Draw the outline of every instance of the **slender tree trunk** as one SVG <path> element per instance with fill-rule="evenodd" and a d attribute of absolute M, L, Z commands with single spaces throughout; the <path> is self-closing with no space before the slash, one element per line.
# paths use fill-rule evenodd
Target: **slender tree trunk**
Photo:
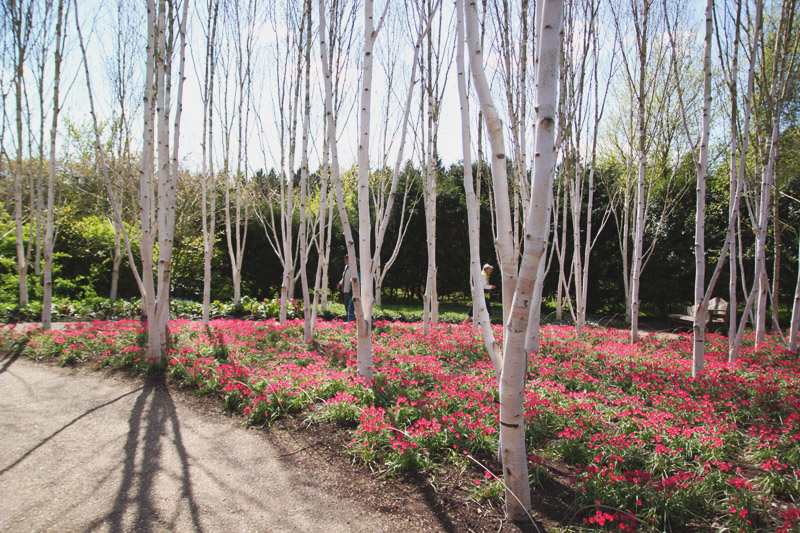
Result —
<path fill-rule="evenodd" d="M 558 88 L 558 73 L 562 34 L 563 1 L 559 0 L 544 0 L 541 10 L 541 26 L 537 34 L 539 38 L 537 62 L 535 107 L 536 111 L 533 177 L 529 214 L 525 230 L 525 248 L 504 338 L 504 356 L 502 376 L 500 382 L 500 437 L 506 493 L 506 514 L 509 519 L 522 520 L 529 516 L 530 502 L 530 489 L 525 441 L 524 400 L 524 384 L 527 356 L 524 348 L 529 324 L 530 310 L 542 304 L 531 299 L 540 261 L 546 247 L 546 239 L 548 206 L 552 188 L 556 157 L 555 135 L 556 99 Z"/>
<path fill-rule="evenodd" d="M 639 338 L 638 324 L 640 303 L 639 295 L 640 281 L 643 265 L 643 248 L 645 217 L 645 177 L 647 152 L 645 115 L 646 111 L 645 107 L 647 74 L 647 29 L 649 18 L 650 0 L 644 0 L 642 19 L 642 29 L 639 47 L 639 75 L 637 97 L 638 108 L 637 113 L 638 144 L 637 148 L 638 162 L 635 203 L 634 246 L 630 302 L 631 316 L 631 342 L 637 342 Z"/>
<path fill-rule="evenodd" d="M 23 108 L 22 103 L 23 97 L 24 69 L 27 40 L 30 26 L 25 24 L 23 20 L 22 6 L 20 2 L 18 14 L 12 21 L 16 51 L 15 78 L 14 82 L 15 88 L 17 147 L 16 165 L 14 171 L 14 214 L 16 242 L 15 246 L 16 250 L 18 283 L 18 299 L 20 307 L 28 305 L 27 264 L 23 228 L 23 173 L 22 169 L 23 157 Z"/>
<path fill-rule="evenodd" d="M 474 190 L 473 182 L 471 154 L 469 101 L 467 96 L 464 51 L 465 32 L 464 25 L 464 0 L 457 0 L 457 50 L 458 88 L 460 101 L 462 146 L 464 173 L 463 179 L 467 203 L 470 255 L 470 272 L 473 290 L 473 315 L 480 325 L 484 342 L 494 367 L 496 378 L 500 378 L 502 371 L 502 351 L 494 336 L 489 315 L 485 305 L 483 279 L 481 272 L 479 225 L 480 205 Z"/>
<path fill-rule="evenodd" d="M 738 166 L 737 162 L 738 144 L 738 83 L 739 49 L 741 25 L 741 17 L 742 7 L 740 2 L 737 6 L 735 23 L 732 64 L 729 82 L 731 106 L 730 135 L 730 153 L 729 218 L 735 218 L 734 224 L 738 222 L 739 213 L 733 208 L 739 205 L 738 198 L 733 198 L 737 188 Z M 737 292 L 737 244 L 735 235 L 730 239 L 729 264 L 729 322 L 728 326 L 729 350 L 732 348 L 738 323 L 737 316 L 738 303 Z"/>
<path fill-rule="evenodd" d="M 152 275 L 153 267 L 153 255 L 155 247 L 154 232 L 152 225 L 154 206 L 153 192 L 154 188 L 153 171 L 155 163 L 154 158 L 156 99 L 157 83 L 162 82 L 156 74 L 155 59 L 159 32 L 163 32 L 162 22 L 158 19 L 154 0 L 147 0 L 147 17 L 148 36 L 146 54 L 146 62 L 144 106 L 143 151 L 141 159 L 140 180 L 140 249 L 141 253 L 143 290 L 142 299 L 143 310 L 149 324 L 148 331 L 148 361 L 158 360 L 160 356 L 160 346 L 158 334 L 153 330 L 158 327 L 154 324 L 156 300 L 154 279 Z M 163 1 L 159 5 L 163 8 Z"/>
<path fill-rule="evenodd" d="M 304 99 L 301 150 L 300 203 L 300 224 L 298 237 L 300 249 L 299 253 L 300 259 L 300 271 L 304 308 L 304 339 L 306 343 L 312 343 L 314 332 L 313 314 L 311 310 L 311 303 L 307 273 L 307 264 L 308 260 L 306 245 L 307 207 L 307 191 L 309 175 L 308 160 L 308 138 L 309 134 L 311 106 L 310 101 L 310 77 L 311 59 L 310 55 L 311 43 L 311 0 L 305 0 L 303 15 L 305 23 L 305 39 L 303 39 L 305 67 L 304 72 Z"/>
<path fill-rule="evenodd" d="M 505 330 L 503 366 L 500 382 L 500 440 L 506 491 L 506 516 L 512 520 L 522 520 L 529 517 L 530 495 L 524 432 L 524 382 L 527 357 L 525 345 L 531 310 L 542 303 L 531 300 L 540 260 L 545 249 L 548 207 L 555 165 L 555 116 L 561 39 L 563 2 L 559 0 L 545 0 L 541 8 L 541 24 L 537 33 L 539 37 L 537 70 L 534 174 L 528 218 L 525 225 L 525 247 L 518 276 L 515 263 L 508 271 L 514 279 L 513 287 L 506 287 L 506 271 L 504 270 L 504 291 L 511 289 L 511 305 L 506 308 L 504 296 L 504 315 L 508 317 Z M 492 140 L 494 162 L 503 161 L 503 171 L 492 173 L 497 205 L 504 200 L 497 193 L 507 179 L 503 153 L 501 131 L 492 128 L 499 125 L 485 78 L 478 40 L 477 7 L 472 1 L 466 8 L 467 30 L 473 76 Z M 498 239 L 504 234 L 511 238 L 510 215 L 502 219 L 498 211 Z M 507 188 L 504 201 L 508 206 Z M 500 170 L 497 164 L 492 170 Z"/>
<path fill-rule="evenodd" d="M 114 245 L 112 262 L 111 281 L 111 285 L 109 295 L 109 299 L 112 303 L 117 301 L 120 268 L 122 260 L 122 233 L 115 223 L 109 221 L 114 231 Z"/>
<path fill-rule="evenodd" d="M 44 243 L 43 299 L 42 306 L 42 330 L 51 330 L 52 292 L 52 267 L 54 220 L 54 197 L 56 166 L 56 137 L 58 125 L 58 118 L 60 109 L 59 96 L 63 42 L 62 33 L 64 14 L 64 0 L 58 0 L 55 41 L 56 45 L 54 63 L 53 100 L 52 121 L 50 135 L 49 171 L 48 175 L 46 224 Z"/>
<path fill-rule="evenodd" d="M 503 125 L 491 96 L 490 88 L 483 66 L 483 51 L 479 39 L 477 8 L 475 1 L 468 1 L 465 12 L 470 59 L 470 65 L 481 108 L 489 135 L 492 152 L 491 168 L 497 228 L 496 245 L 502 278 L 503 323 L 507 320 L 510 309 L 518 274 L 517 270 L 518 264 L 514 246 L 509 192 L 507 174 L 507 160 L 503 135 Z"/>
<path fill-rule="evenodd" d="M 319 0 L 320 42 L 322 68 L 324 79 L 325 101 L 325 112 L 327 124 L 328 141 L 331 157 L 331 165 L 332 181 L 336 189 L 336 197 L 340 219 L 342 223 L 346 246 L 350 257 L 357 257 L 355 246 L 345 206 L 343 189 L 341 181 L 338 157 L 338 152 L 334 122 L 333 93 L 331 78 L 331 70 L 328 63 L 325 22 L 324 0 Z M 357 347 L 358 369 L 359 376 L 368 384 L 372 381 L 373 369 L 370 338 L 370 324 L 365 320 L 361 300 L 361 294 L 360 281 L 356 271 L 351 278 L 358 336 Z M 372 2 L 368 0 L 365 3 L 365 26 L 369 28 L 365 32 L 365 36 L 371 37 L 373 33 L 372 28 Z M 364 80 L 362 76 L 362 92 L 364 88 Z M 367 39 L 365 44 L 369 43 L 372 39 Z M 362 135 L 364 126 L 362 123 Z"/>
<path fill-rule="evenodd" d="M 798 4 L 794 2 L 783 2 L 775 35 L 775 45 L 772 55 L 772 76 L 769 97 L 771 120 L 771 131 L 767 144 L 767 163 L 762 172 L 761 201 L 759 208 L 756 249 L 756 270 L 760 273 L 754 282 L 758 285 L 759 291 L 756 316 L 756 344 L 764 342 L 766 333 L 767 294 L 770 290 L 766 264 L 766 240 L 769 222 L 769 203 L 775 181 L 777 154 L 780 132 L 780 124 L 791 65 L 786 63 L 788 57 L 794 62 L 798 47 L 798 40 L 790 37 L 794 28 L 794 14 Z M 777 218 L 774 222 L 776 235 L 779 231 Z M 773 299 L 777 298 L 777 291 L 773 295 Z M 772 317 L 776 324 L 778 318 Z M 779 247 L 779 241 L 774 246 Z"/>
<path fill-rule="evenodd" d="M 744 182 L 746 163 L 750 137 L 750 126 L 752 111 L 752 103 L 754 96 L 756 61 L 761 40 L 763 36 L 763 4 L 760 0 L 756 0 L 755 25 L 753 39 L 753 47 L 750 54 L 751 60 L 748 76 L 747 94 L 745 100 L 745 105 L 742 132 L 742 144 L 739 155 L 739 160 L 737 172 L 737 193 L 733 196 L 730 211 L 731 222 L 740 226 L 739 208 L 740 192 Z M 752 305 L 753 291 L 747 299 L 746 307 L 741 319 L 741 326 L 737 321 L 737 306 L 731 305 L 730 309 L 731 323 L 729 333 L 729 362 L 737 361 L 743 333 Z M 730 289 L 735 297 L 737 289 L 735 282 L 737 269 L 733 249 L 735 243 L 741 255 L 742 250 L 741 241 L 737 244 L 732 235 L 731 240 L 731 254 L 732 258 L 731 283 Z M 741 240 L 741 228 L 738 233 Z M 736 298 L 732 298 L 730 302 L 734 302 Z"/>
<path fill-rule="evenodd" d="M 705 47 L 704 56 L 704 84 L 702 134 L 697 170 L 695 235 L 695 279 L 694 298 L 695 314 L 693 328 L 693 377 L 697 377 L 704 369 L 705 337 L 707 309 L 705 275 L 705 208 L 706 186 L 708 159 L 708 145 L 710 129 L 711 103 L 711 50 L 712 44 L 714 0 L 707 0 L 705 15 L 706 19 Z"/>
<path fill-rule="evenodd" d="M 208 325 L 210 321 L 211 281 L 211 268 L 215 239 L 216 207 L 216 181 L 214 176 L 213 141 L 213 99 L 216 59 L 216 36 L 219 5 L 219 0 L 209 0 L 207 5 L 208 11 L 208 17 L 206 31 L 207 39 L 206 46 L 204 86 L 203 91 L 203 126 L 202 149 L 203 164 L 201 180 L 201 210 L 203 241 L 203 275 L 202 318 L 203 324 Z"/>

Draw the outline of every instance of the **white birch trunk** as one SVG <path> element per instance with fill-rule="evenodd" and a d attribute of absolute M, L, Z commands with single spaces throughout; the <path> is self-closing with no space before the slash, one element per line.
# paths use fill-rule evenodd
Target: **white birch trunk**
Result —
<path fill-rule="evenodd" d="M 464 53 L 465 30 L 464 25 L 464 0 L 457 0 L 457 72 L 461 115 L 461 131 L 464 174 L 463 178 L 467 203 L 470 255 L 470 273 L 473 291 L 473 315 L 480 325 L 484 342 L 494 367 L 496 378 L 500 378 L 502 371 L 502 351 L 494 336 L 484 297 L 483 276 L 481 270 L 479 229 L 479 205 L 473 184 L 470 133 L 471 124 L 466 86 L 466 79 Z"/>
<path fill-rule="evenodd" d="M 155 242 L 152 225 L 154 209 L 154 182 L 153 178 L 155 133 L 156 97 L 157 83 L 161 83 L 156 74 L 155 58 L 157 54 L 157 41 L 162 23 L 158 20 L 154 0 L 147 0 L 147 13 L 148 37 L 146 53 L 146 65 L 144 99 L 143 151 L 141 160 L 140 179 L 140 246 L 143 289 L 142 296 L 143 313 L 147 318 L 149 324 L 148 331 L 148 362 L 160 357 L 160 346 L 158 336 L 154 329 L 156 298 L 155 284 L 152 273 Z"/>
<path fill-rule="evenodd" d="M 25 50 L 29 28 L 29 24 L 23 29 L 24 23 L 22 19 L 22 7 L 20 4 L 18 17 L 12 20 L 16 58 L 14 78 L 16 111 L 17 149 L 17 155 L 14 173 L 14 207 L 16 264 L 18 279 L 18 298 L 20 308 L 29 304 L 28 294 L 27 275 L 28 267 L 27 263 L 23 230 L 23 175 L 22 171 L 23 153 L 23 108 L 22 104 L 23 94 Z"/>
<path fill-rule="evenodd" d="M 55 40 L 56 44 L 54 63 L 54 70 L 52 123 L 50 133 L 49 174 L 48 172 L 46 222 L 43 253 L 44 259 L 42 317 L 42 330 L 51 330 L 52 292 L 52 265 L 54 222 L 54 197 L 56 166 L 56 137 L 58 125 L 58 118 L 60 109 L 59 96 L 62 55 L 62 32 L 64 0 L 58 0 Z"/>
<path fill-rule="evenodd" d="M 373 50 L 375 39 L 373 32 L 373 0 L 364 0 L 364 43 L 361 73 L 361 93 L 359 113 L 358 170 L 358 203 L 359 225 L 359 245 L 358 256 L 360 263 L 355 265 L 351 272 L 357 272 L 361 277 L 361 283 L 360 290 L 362 311 L 364 315 L 363 319 L 371 322 L 371 313 L 373 302 L 372 261 L 369 181 L 370 169 L 369 151 L 370 143 L 371 88 L 372 80 Z M 362 358 L 361 334 L 359 335 L 359 366 Z"/>
<path fill-rule="evenodd" d="M 754 59 L 758 53 L 763 31 L 763 4 L 761 0 L 757 0 L 756 4 L 755 25 L 748 78 L 747 95 L 745 99 L 745 106 L 743 124 L 742 145 L 740 150 L 737 177 L 737 190 L 732 199 L 732 205 L 729 211 L 729 232 L 732 231 L 732 224 L 739 222 L 739 208 L 740 196 L 744 181 L 747 155 L 749 146 L 752 105 L 754 95 L 756 62 Z M 736 261 L 734 244 L 741 253 L 742 247 L 735 242 L 735 236 L 731 234 L 731 272 L 730 289 L 733 294 L 730 306 L 729 348 L 729 361 L 733 362 L 738 359 L 738 354 L 741 343 L 740 329 L 742 333 L 753 301 L 748 297 L 748 303 L 741 319 L 742 324 L 740 328 L 737 318 L 737 307 L 733 304 L 737 290 L 736 283 Z"/>
<path fill-rule="evenodd" d="M 789 351 L 798 352 L 798 330 L 800 330 L 800 269 L 798 269 L 798 279 L 796 284 L 793 303 L 789 339 Z"/>
<path fill-rule="evenodd" d="M 539 264 L 545 247 L 548 207 L 555 165 L 555 117 L 560 51 L 563 2 L 546 0 L 541 8 L 542 20 L 539 36 L 536 97 L 536 128 L 534 176 L 528 219 L 525 226 L 524 251 L 518 277 L 513 285 L 512 304 L 508 309 L 504 304 L 504 316 L 508 316 L 505 331 L 503 366 L 500 382 L 500 439 L 506 490 L 506 516 L 513 521 L 529 518 L 530 496 L 524 433 L 524 383 L 527 355 L 524 350 L 531 309 L 541 303 L 531 300 Z M 496 148 L 502 148 L 502 131 L 492 130 L 490 115 L 494 110 L 484 75 L 477 35 L 477 7 L 473 2 L 468 5 L 466 13 L 472 70 L 485 118 L 492 136 L 493 163 L 497 163 L 499 153 Z M 498 241 L 506 230 L 510 230 L 510 215 L 503 222 L 498 212 Z M 507 178 L 504 165 L 501 172 L 492 172 L 496 191 Z M 504 271 L 504 296 L 507 289 Z M 504 200 L 508 206 L 507 193 Z M 500 158 L 504 163 L 505 155 Z"/>
<path fill-rule="evenodd" d="M 502 376 L 500 382 L 500 438 L 506 487 L 506 514 L 509 519 L 522 520 L 529 516 L 530 498 L 524 423 L 524 385 L 527 357 L 524 347 L 529 323 L 529 311 L 542 303 L 531 300 L 540 261 L 546 246 L 547 217 L 556 159 L 555 132 L 556 102 L 558 87 L 558 72 L 562 35 L 563 0 L 545 0 L 541 8 L 541 24 L 538 43 L 535 107 L 536 111 L 533 177 L 529 215 L 525 228 L 524 251 L 511 311 L 504 336 L 504 359 Z"/>
<path fill-rule="evenodd" d="M 304 339 L 306 343 L 312 343 L 314 332 L 313 314 L 311 308 L 307 270 L 306 228 L 307 224 L 307 191 L 309 174 L 308 161 L 308 141 L 311 109 L 310 98 L 310 67 L 311 59 L 310 55 L 311 41 L 311 0 L 305 0 L 303 15 L 306 24 L 301 32 L 305 30 L 305 39 L 301 40 L 304 47 L 305 66 L 304 71 L 304 98 L 302 132 L 301 150 L 300 203 L 300 223 L 298 239 L 299 241 L 300 271 L 304 308 Z"/>
<path fill-rule="evenodd" d="M 338 152 L 334 122 L 333 95 L 331 73 L 328 62 L 325 23 L 324 0 L 318 0 L 320 27 L 319 33 L 320 37 L 321 60 L 324 79 L 325 99 L 325 111 L 328 137 L 326 141 L 329 145 L 331 160 L 331 178 L 336 190 L 336 200 L 345 238 L 345 243 L 350 257 L 357 257 L 355 246 L 345 206 L 338 159 Z M 351 280 L 352 286 L 358 339 L 357 344 L 358 370 L 359 376 L 368 384 L 372 381 L 373 369 L 370 338 L 371 332 L 365 319 L 361 303 L 361 295 L 359 279 L 355 269 L 350 270 L 354 272 Z M 371 11 L 372 3 L 368 0 L 365 4 L 365 21 L 371 30 L 364 35 L 372 35 L 371 26 Z"/>
<path fill-rule="evenodd" d="M 704 369 L 705 337 L 707 309 L 705 278 L 705 208 L 706 184 L 708 161 L 708 145 L 710 129 L 711 98 L 711 50 L 713 30 L 713 20 L 714 0 L 707 0 L 705 16 L 706 20 L 705 48 L 704 53 L 704 85 L 702 129 L 699 158 L 697 165 L 696 212 L 695 229 L 695 279 L 694 298 L 695 314 L 693 328 L 693 355 L 692 374 L 696 378 Z"/>
<path fill-rule="evenodd" d="M 476 1 L 468 1 L 465 12 L 468 46 L 470 54 L 470 67 L 489 136 L 492 152 L 491 166 L 497 230 L 496 245 L 502 282 L 503 322 L 506 323 L 517 280 L 517 257 L 514 246 L 507 174 L 507 160 L 503 135 L 503 125 L 493 101 L 489 84 L 483 66 L 483 52 L 479 37 L 477 9 Z"/>
<path fill-rule="evenodd" d="M 631 342 L 637 342 L 639 338 L 638 323 L 640 303 L 639 295 L 640 281 L 642 271 L 644 230 L 645 218 L 645 194 L 646 146 L 645 103 L 646 96 L 647 54 L 647 29 L 650 5 L 649 0 L 644 0 L 641 38 L 639 48 L 639 74 L 637 98 L 638 105 L 637 114 L 638 142 L 637 150 L 638 162 L 635 203 L 634 234 L 634 247 L 631 280 L 630 308 L 631 314 Z"/>
<path fill-rule="evenodd" d="M 734 192 L 737 186 L 738 167 L 737 163 L 738 141 L 738 70 L 742 7 L 740 3 L 737 7 L 735 23 L 732 65 L 729 82 L 731 106 L 730 127 L 730 153 L 729 218 L 738 217 L 738 211 L 734 212 L 734 203 L 738 204 L 738 198 L 734 199 Z M 737 244 L 735 237 L 730 239 L 729 263 L 729 282 L 728 286 L 729 300 L 729 322 L 728 326 L 729 350 L 733 345 L 738 322 L 737 317 L 738 302 L 737 293 Z"/>
<path fill-rule="evenodd" d="M 764 343 L 767 327 L 766 315 L 767 309 L 767 297 L 770 290 L 766 262 L 766 240 L 769 223 L 770 201 L 775 178 L 777 154 L 780 131 L 780 123 L 791 66 L 794 62 L 798 46 L 797 37 L 791 37 L 796 4 L 789 2 L 783 2 L 777 28 L 775 34 L 775 45 L 772 55 L 772 75 L 769 100 L 771 119 L 771 130 L 767 145 L 767 164 L 762 173 L 761 194 L 758 220 L 756 250 L 756 269 L 758 273 L 754 281 L 758 286 L 756 321 L 756 344 Z M 777 317 L 773 317 L 773 322 L 777 325 Z M 777 300 L 777 294 L 773 294 L 773 299 Z M 776 240 L 775 247 L 780 244 Z"/>
<path fill-rule="evenodd" d="M 216 37 L 219 0 L 209 0 L 208 5 L 208 18 L 206 30 L 207 35 L 203 95 L 203 127 L 202 150 L 203 164 L 201 180 L 201 210 L 204 266 L 203 271 L 202 322 L 207 326 L 210 321 L 211 284 L 211 268 L 215 239 L 216 207 L 216 182 L 214 174 L 213 143 L 213 99 L 216 57 Z"/>

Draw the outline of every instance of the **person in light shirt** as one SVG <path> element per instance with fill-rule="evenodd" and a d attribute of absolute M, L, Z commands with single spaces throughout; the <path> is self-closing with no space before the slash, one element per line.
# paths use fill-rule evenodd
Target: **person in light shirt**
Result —
<path fill-rule="evenodd" d="M 491 319 L 490 296 L 490 292 L 488 292 L 496 287 L 489 283 L 490 276 L 493 270 L 493 266 L 487 263 L 483 265 L 481 273 L 483 277 L 484 291 L 484 295 L 487 311 Z M 465 319 L 465 322 L 470 319 L 473 315 L 473 306 L 470 307 L 467 313 L 467 319 Z"/>

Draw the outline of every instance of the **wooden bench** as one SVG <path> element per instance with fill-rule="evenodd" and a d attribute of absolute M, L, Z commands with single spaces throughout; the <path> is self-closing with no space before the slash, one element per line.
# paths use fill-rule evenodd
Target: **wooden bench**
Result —
<path fill-rule="evenodd" d="M 729 305 L 726 300 L 717 297 L 709 300 L 708 304 L 706 326 L 706 330 L 711 331 L 724 331 L 728 323 Z M 670 326 L 693 328 L 695 315 L 695 305 L 685 307 L 685 314 L 668 314 Z"/>

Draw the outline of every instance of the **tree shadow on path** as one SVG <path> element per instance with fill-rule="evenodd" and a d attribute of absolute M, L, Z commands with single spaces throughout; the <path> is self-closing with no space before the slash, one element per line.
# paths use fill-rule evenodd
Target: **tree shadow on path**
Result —
<path fill-rule="evenodd" d="M 139 388 L 121 395 L 100 405 L 92 408 L 81 414 L 45 438 L 40 442 L 21 456 L 14 462 L 0 470 L 0 477 L 18 465 L 22 462 L 37 450 L 46 444 L 58 435 L 82 419 L 96 411 L 106 407 L 126 397 L 143 389 Z M 11 366 L 8 362 L 6 366 Z"/>
<path fill-rule="evenodd" d="M 155 507 L 153 499 L 154 484 L 159 473 L 162 469 L 161 460 L 168 451 L 163 447 L 172 445 L 179 459 L 180 469 L 179 483 L 180 487 L 179 505 L 185 503 L 189 509 L 194 531 L 202 531 L 197 504 L 194 499 L 189 462 L 175 405 L 167 387 L 165 377 L 161 374 L 148 376 L 130 414 L 128 432 L 124 450 L 122 477 L 113 505 L 108 514 L 89 526 L 89 531 L 108 523 L 110 531 L 134 530 L 139 531 L 163 530 L 165 526 L 171 530 L 169 519 Z"/>

